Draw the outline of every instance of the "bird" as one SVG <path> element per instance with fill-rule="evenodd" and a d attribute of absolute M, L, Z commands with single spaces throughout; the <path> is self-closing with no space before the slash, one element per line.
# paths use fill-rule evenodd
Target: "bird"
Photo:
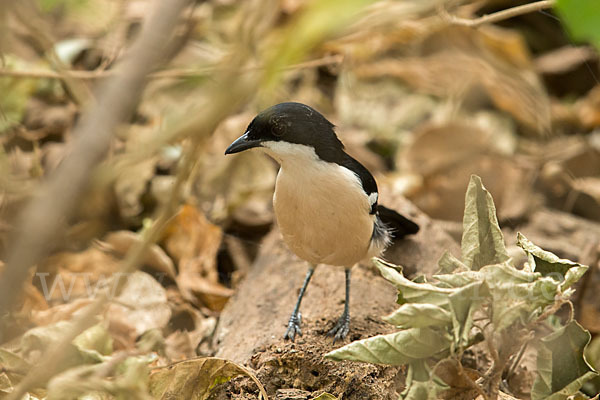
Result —
<path fill-rule="evenodd" d="M 284 102 L 270 107 L 257 114 L 247 127 L 246 132 L 227 147 L 225 155 L 258 148 L 276 161 L 279 165 L 273 198 L 274 213 L 283 239 L 288 248 L 300 258 L 308 262 L 309 267 L 287 326 L 284 339 L 294 341 L 296 335 L 302 336 L 300 307 L 303 296 L 317 266 L 321 264 L 345 267 L 345 301 L 343 313 L 328 334 L 333 337 L 333 342 L 345 339 L 350 330 L 350 314 L 349 310 L 350 294 L 351 268 L 362 260 L 379 255 L 390 245 L 391 241 L 419 231 L 419 225 L 393 210 L 378 204 L 379 196 L 375 179 L 365 167 L 347 153 L 335 130 L 335 126 L 316 110 L 305 104 L 294 102 Z"/>

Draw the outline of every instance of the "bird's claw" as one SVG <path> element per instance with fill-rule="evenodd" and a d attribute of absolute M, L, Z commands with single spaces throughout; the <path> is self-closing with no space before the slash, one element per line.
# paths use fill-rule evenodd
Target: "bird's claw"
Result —
<path fill-rule="evenodd" d="M 326 334 L 329 336 L 333 336 L 333 343 L 339 340 L 343 340 L 349 332 L 350 318 L 348 314 L 343 314 L 338 320 L 334 327 Z"/>
<path fill-rule="evenodd" d="M 300 327 L 301 323 L 301 315 L 299 312 L 297 315 L 295 314 L 292 315 L 288 323 L 288 327 L 284 336 L 284 340 L 290 340 L 294 342 L 296 334 L 299 336 L 302 336 L 302 332 Z"/>

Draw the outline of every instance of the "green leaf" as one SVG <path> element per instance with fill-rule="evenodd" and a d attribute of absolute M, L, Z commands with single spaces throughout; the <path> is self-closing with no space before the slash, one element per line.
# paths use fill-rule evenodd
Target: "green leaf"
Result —
<path fill-rule="evenodd" d="M 112 353 L 112 339 L 106 329 L 100 324 L 89 328 L 76 337 L 73 342 L 71 347 L 68 348 L 68 355 L 65 359 L 64 368 L 68 368 L 78 364 L 102 362 L 106 359 L 106 354 Z M 21 339 L 21 349 L 26 358 L 28 354 L 34 351 L 44 351 L 49 348 L 60 342 L 66 333 L 71 329 L 74 322 L 70 321 L 59 321 L 58 323 L 33 328 L 26 332 Z"/>
<path fill-rule="evenodd" d="M 518 270 L 507 262 L 504 263 L 484 266 L 478 271 L 469 271 L 457 272 L 450 274 L 434 275 L 434 278 L 454 288 L 465 286 L 477 281 L 486 280 L 490 281 L 489 283 L 492 287 L 498 284 L 526 283 L 533 282 L 542 275 L 526 271 Z"/>
<path fill-rule="evenodd" d="M 4 349 L 0 349 L 0 365 L 7 370 L 17 373 L 22 374 L 26 374 L 31 369 L 31 365 L 26 361 L 16 354 Z"/>
<path fill-rule="evenodd" d="M 327 353 L 325 357 L 338 361 L 343 360 L 349 360 L 391 365 L 400 365 L 410 363 L 439 354 L 448 350 L 450 345 L 448 338 L 432 328 L 413 328 L 386 335 L 381 335 L 353 342 L 340 348 Z"/>
<path fill-rule="evenodd" d="M 66 7 L 67 9 L 74 8 L 79 8 L 84 6 L 89 2 L 86 0 L 38 0 L 40 7 L 43 12 L 49 12 L 59 7 Z"/>
<path fill-rule="evenodd" d="M 420 360 L 409 365 L 407 371 L 406 388 L 401 394 L 401 399 L 408 400 L 435 400 L 439 398 L 438 394 L 449 387 L 447 385 L 433 374 L 426 361 Z"/>
<path fill-rule="evenodd" d="M 100 362 L 104 360 L 106 355 L 110 355 L 113 351 L 113 340 L 106 328 L 102 324 L 98 324 L 89 328 L 76 337 L 73 341 L 73 345 L 79 350 L 81 354 L 91 362 Z"/>
<path fill-rule="evenodd" d="M 47 400 L 80 399 L 92 400 L 129 399 L 144 400 L 148 399 L 148 378 L 149 374 L 148 363 L 154 358 L 146 356 L 130 357 L 115 365 L 114 359 L 98 364 L 82 365 L 68 369 L 53 377 L 48 383 Z M 109 379 L 104 378 L 108 373 Z"/>
<path fill-rule="evenodd" d="M 448 274 L 453 272 L 457 270 L 462 271 L 469 269 L 458 259 L 448 251 L 445 251 L 442 256 L 438 261 L 439 271 L 440 274 Z"/>
<path fill-rule="evenodd" d="M 463 287 L 475 282 L 482 280 L 483 276 L 477 271 L 465 271 L 463 272 L 457 272 L 449 274 L 435 275 L 434 274 L 433 278 L 452 288 L 458 288 Z"/>
<path fill-rule="evenodd" d="M 431 304 L 408 303 L 403 305 L 391 314 L 383 318 L 383 320 L 400 328 L 421 328 L 431 326 L 449 326 L 452 322 L 452 317 L 450 312 L 441 307 Z"/>
<path fill-rule="evenodd" d="M 1 372 L 0 375 L 0 398 L 3 397 L 14 390 L 14 388 L 13 384 L 8 376 L 5 372 Z"/>
<path fill-rule="evenodd" d="M 532 400 L 544 399 L 549 400 L 563 400 L 576 393 L 586 381 L 598 375 L 585 360 L 583 353 L 590 340 L 590 333 L 579 325 L 575 320 L 542 339 L 537 360 L 537 373 L 531 393 Z"/>
<path fill-rule="evenodd" d="M 396 286 L 399 290 L 398 304 L 411 303 L 427 303 L 439 306 L 447 304 L 449 295 L 456 289 L 440 288 L 428 283 L 416 283 L 407 279 L 397 270 L 386 265 L 378 259 L 374 259 L 375 264 L 381 272 L 382 276 Z"/>
<path fill-rule="evenodd" d="M 468 271 L 442 275 L 435 275 L 434 278 L 452 287 L 461 288 L 472 284 L 476 289 L 478 284 L 485 283 L 485 287 L 481 285 L 479 292 L 471 294 L 473 300 L 482 300 L 486 297 L 491 300 L 492 312 L 492 320 L 496 328 L 500 330 L 507 328 L 518 320 L 524 323 L 528 322 L 537 310 L 554 302 L 559 285 L 556 280 L 542 276 L 540 273 L 518 270 L 508 263 L 508 261 L 500 264 L 483 266 L 479 271 Z M 481 302 L 470 305 L 475 308 L 480 306 Z M 461 334 L 462 340 L 466 340 L 466 336 Z M 463 297 L 459 295 L 458 299 Z"/>
<path fill-rule="evenodd" d="M 510 260 L 506 250 L 502 233 L 498 224 L 494 203 L 491 194 L 484 188 L 480 177 L 472 174 L 468 187 L 465 199 L 465 210 L 463 220 L 463 232 L 461 244 L 461 250 L 463 263 L 471 269 L 478 270 L 485 265 L 498 264 Z"/>
<path fill-rule="evenodd" d="M 492 299 L 492 321 L 496 329 L 500 331 L 507 328 L 518 320 L 523 324 L 529 322 L 530 318 L 534 317 L 541 308 L 553 303 L 558 289 L 558 282 L 548 277 L 542 277 L 540 273 L 518 270 L 507 263 L 485 266 L 480 270 L 489 289 Z"/>
<path fill-rule="evenodd" d="M 523 249 L 533 261 L 534 271 L 540 273 L 544 276 L 549 276 L 563 282 L 561 289 L 563 290 L 569 287 L 578 280 L 579 280 L 589 267 L 574 262 L 566 259 L 562 259 L 550 252 L 542 249 L 531 242 L 519 232 L 517 234 L 517 245 Z"/>
<path fill-rule="evenodd" d="M 461 347 L 467 346 L 471 342 L 469 336 L 473 323 L 473 313 L 481 306 L 484 301 L 489 299 L 489 290 L 485 282 L 474 282 L 449 296 L 452 319 L 455 344 Z"/>
<path fill-rule="evenodd" d="M 556 11 L 567 28 L 573 39 L 581 41 L 588 41 L 600 49 L 600 8 L 597 0 L 558 0 L 555 6 Z"/>
<path fill-rule="evenodd" d="M 155 399 L 207 399 L 215 386 L 226 382 L 238 376 L 248 376 L 256 383 L 263 397 L 267 398 L 264 388 L 252 373 L 243 367 L 224 359 L 209 357 L 190 359 L 172 364 L 166 367 L 158 369 L 150 375 L 150 391 Z"/>

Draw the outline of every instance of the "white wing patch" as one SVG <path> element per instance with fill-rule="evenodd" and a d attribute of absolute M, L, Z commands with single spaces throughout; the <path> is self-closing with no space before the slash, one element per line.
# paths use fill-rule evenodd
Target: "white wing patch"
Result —
<path fill-rule="evenodd" d="M 376 192 L 374 192 L 369 195 L 369 205 L 372 207 L 378 200 L 378 193 Z"/>

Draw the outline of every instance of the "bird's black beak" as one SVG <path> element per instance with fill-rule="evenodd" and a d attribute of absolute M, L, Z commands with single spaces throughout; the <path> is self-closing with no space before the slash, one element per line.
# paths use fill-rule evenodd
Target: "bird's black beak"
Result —
<path fill-rule="evenodd" d="M 225 152 L 225 155 L 237 153 L 251 148 L 258 147 L 261 145 L 262 140 L 258 139 L 249 139 L 249 133 L 248 131 L 245 133 L 228 146 Z"/>

